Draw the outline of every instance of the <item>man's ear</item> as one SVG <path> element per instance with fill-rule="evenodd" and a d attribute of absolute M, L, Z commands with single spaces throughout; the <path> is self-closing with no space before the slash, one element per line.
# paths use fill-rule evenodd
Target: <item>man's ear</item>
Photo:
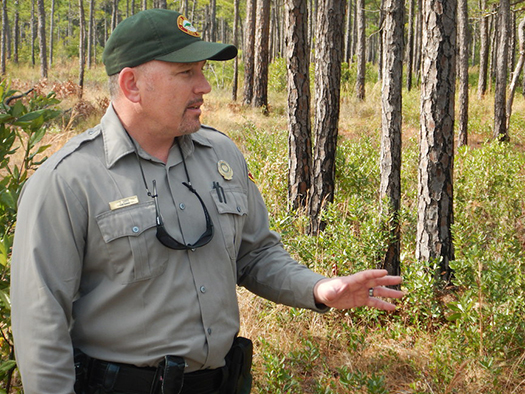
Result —
<path fill-rule="evenodd" d="M 122 94 L 130 101 L 135 103 L 140 101 L 140 94 L 137 82 L 138 76 L 137 70 L 132 68 L 127 67 L 122 69 L 119 75 L 119 84 Z"/>

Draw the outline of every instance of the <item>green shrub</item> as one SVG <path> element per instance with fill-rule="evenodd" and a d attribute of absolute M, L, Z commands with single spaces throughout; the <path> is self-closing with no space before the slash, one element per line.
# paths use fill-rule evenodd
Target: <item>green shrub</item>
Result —
<path fill-rule="evenodd" d="M 59 102 L 52 94 L 46 96 L 32 95 L 26 96 L 22 95 L 17 99 L 12 98 L 20 93 L 9 89 L 7 81 L 0 81 L 0 240 L 0 330 L 3 338 L 0 342 L 1 357 L 0 366 L 0 380 L 8 393 L 13 386 L 12 377 L 16 366 L 11 331 L 10 317 L 11 313 L 9 297 L 10 279 L 10 257 L 16 219 L 16 204 L 21 191 L 30 173 L 36 169 L 46 158 L 41 155 L 49 146 L 41 143 L 50 121 L 60 115 L 60 111 L 54 109 Z"/>

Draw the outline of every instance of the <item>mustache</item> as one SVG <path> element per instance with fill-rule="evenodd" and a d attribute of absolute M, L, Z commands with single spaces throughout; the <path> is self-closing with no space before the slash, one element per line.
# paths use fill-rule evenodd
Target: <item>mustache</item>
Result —
<path fill-rule="evenodd" d="M 203 98 L 199 98 L 197 99 L 192 100 L 187 104 L 187 108 L 190 107 L 196 106 L 196 105 L 200 106 L 204 104 L 204 102 Z"/>

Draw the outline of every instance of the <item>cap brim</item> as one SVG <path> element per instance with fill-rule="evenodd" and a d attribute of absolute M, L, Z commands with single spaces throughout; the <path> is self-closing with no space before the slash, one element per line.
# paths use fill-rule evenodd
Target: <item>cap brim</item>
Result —
<path fill-rule="evenodd" d="M 179 63 L 186 63 L 197 62 L 205 60 L 214 60 L 223 61 L 232 59 L 237 56 L 238 49 L 232 45 L 212 42 L 200 41 L 195 41 L 195 42 L 169 54 L 161 56 L 155 57 L 156 60 Z"/>

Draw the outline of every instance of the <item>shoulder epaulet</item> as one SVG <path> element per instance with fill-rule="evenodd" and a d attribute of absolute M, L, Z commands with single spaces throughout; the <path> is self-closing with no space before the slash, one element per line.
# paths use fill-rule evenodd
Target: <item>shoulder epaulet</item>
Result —
<path fill-rule="evenodd" d="M 217 130 L 217 129 L 207 125 L 201 125 L 202 128 L 212 131 L 216 132 L 225 136 L 229 138 L 231 138 L 226 134 L 224 133 L 219 130 Z"/>
<path fill-rule="evenodd" d="M 218 131 L 218 130 L 208 125 L 201 124 L 201 127 L 206 129 L 214 131 Z"/>
<path fill-rule="evenodd" d="M 45 164 L 50 167 L 54 169 L 66 158 L 81 147 L 85 143 L 93 140 L 97 138 L 101 133 L 101 127 L 102 126 L 98 125 L 93 128 L 89 129 L 82 133 L 72 138 L 59 150 L 48 159 Z"/>

